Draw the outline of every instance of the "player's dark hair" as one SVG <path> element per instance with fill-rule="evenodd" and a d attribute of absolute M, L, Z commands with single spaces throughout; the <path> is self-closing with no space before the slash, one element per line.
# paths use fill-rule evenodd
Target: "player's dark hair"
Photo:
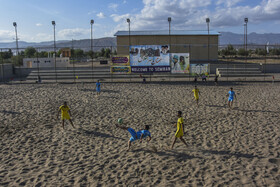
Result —
<path fill-rule="evenodd" d="M 182 115 L 182 111 L 178 111 L 178 114 L 181 115 Z"/>
<path fill-rule="evenodd" d="M 149 125 L 145 125 L 145 129 L 148 130 L 149 130 L 150 126 L 149 128 Z"/>

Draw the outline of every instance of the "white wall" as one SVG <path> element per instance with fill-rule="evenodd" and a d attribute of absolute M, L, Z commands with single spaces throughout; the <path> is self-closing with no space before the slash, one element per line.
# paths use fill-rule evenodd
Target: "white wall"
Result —
<path fill-rule="evenodd" d="M 55 67 L 55 58 L 24 58 L 23 61 L 23 67 L 26 68 L 37 68 L 37 66 L 38 64 L 40 68 L 43 67 Z M 69 57 L 65 57 L 59 58 L 61 57 L 57 58 L 56 59 L 56 67 L 68 67 L 70 63 L 70 61 Z M 29 66 L 31 63 L 31 67 Z M 38 62 L 39 64 L 36 63 Z"/>

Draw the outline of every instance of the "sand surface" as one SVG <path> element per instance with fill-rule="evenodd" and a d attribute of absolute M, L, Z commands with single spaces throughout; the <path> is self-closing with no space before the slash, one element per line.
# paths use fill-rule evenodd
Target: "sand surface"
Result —
<path fill-rule="evenodd" d="M 31 186 L 279 186 L 280 182 L 280 93 L 280 83 L 231 83 L 223 84 L 217 87 L 210 83 L 197 85 L 202 94 L 199 109 L 195 105 L 192 92 L 193 84 L 187 83 L 156 83 L 143 85 L 135 83 L 119 84 L 103 83 L 101 96 L 95 97 L 95 84 L 82 84 L 0 85 L 0 139 L 0 186 L 18 186 L 22 185 Z M 123 118 L 126 125 L 138 130 L 145 125 L 151 125 L 152 140 L 149 144 L 145 141 L 140 144 L 139 141 L 133 143 L 131 151 L 126 152 L 129 133 L 115 127 L 118 117 Z M 185 138 L 188 148 L 178 141 L 172 151 L 168 149 L 176 130 L 173 126 L 177 119 L 176 115 L 178 110 L 182 110 L 185 121 Z M 58 108 L 64 100 L 68 101 L 73 116 L 74 130 L 67 121 L 63 131 L 59 120 L 56 119 Z M 232 85 L 237 94 L 237 100 L 232 111 L 226 107 L 227 98 L 226 94 Z"/>

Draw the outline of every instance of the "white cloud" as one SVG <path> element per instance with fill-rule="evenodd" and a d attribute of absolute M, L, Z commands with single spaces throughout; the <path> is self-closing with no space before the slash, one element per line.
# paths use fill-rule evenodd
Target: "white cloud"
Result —
<path fill-rule="evenodd" d="M 82 36 L 90 33 L 90 30 L 89 29 L 75 28 L 73 29 L 65 29 L 58 31 L 58 38 L 56 39 L 60 40 L 67 39 L 78 38 Z"/>
<path fill-rule="evenodd" d="M 0 42 L 10 42 L 14 37 L 15 39 L 15 33 L 11 31 L 7 30 L 0 30 Z"/>
<path fill-rule="evenodd" d="M 36 26 L 39 27 L 43 25 L 41 23 L 37 23 Z"/>
<path fill-rule="evenodd" d="M 126 14 L 122 15 L 113 14 L 110 16 L 115 22 L 126 21 L 128 17 L 129 18 L 130 18 L 130 14 Z"/>
<path fill-rule="evenodd" d="M 105 14 L 102 12 L 101 12 L 96 15 L 97 17 L 103 19 L 101 18 L 105 18 Z"/>
<path fill-rule="evenodd" d="M 279 16 L 280 8 L 280 1 L 278 0 L 267 0 L 269 1 L 265 4 L 264 11 L 268 14 L 277 14 L 277 12 Z"/>
<path fill-rule="evenodd" d="M 122 30 L 127 30 L 126 18 L 131 18 L 131 30 L 168 30 L 168 23 L 167 18 L 171 16 L 172 20 L 171 25 L 172 29 L 183 30 L 197 30 L 206 29 L 205 17 L 209 17 L 211 22 L 210 21 L 211 27 L 217 30 L 221 28 L 239 26 L 243 26 L 245 16 L 249 18 L 249 24 L 252 23 L 257 24 L 266 21 L 275 21 L 279 20 L 280 14 L 280 0 L 263 0 L 259 5 L 249 6 L 250 5 L 242 6 L 239 3 L 244 0 L 219 0 L 215 3 L 211 3 L 211 0 L 172 0 L 174 1 L 166 0 L 142 0 L 144 6 L 141 11 L 135 14 L 125 14 L 121 15 L 117 14 L 113 14 L 110 16 L 114 21 L 119 23 L 115 28 Z"/>
<path fill-rule="evenodd" d="M 243 0 L 218 0 L 216 4 L 218 5 L 222 5 L 223 4 L 227 7 L 231 7 L 242 1 Z"/>
<path fill-rule="evenodd" d="M 111 9 L 116 12 L 119 5 L 114 3 L 110 3 L 108 7 L 110 9 Z"/>

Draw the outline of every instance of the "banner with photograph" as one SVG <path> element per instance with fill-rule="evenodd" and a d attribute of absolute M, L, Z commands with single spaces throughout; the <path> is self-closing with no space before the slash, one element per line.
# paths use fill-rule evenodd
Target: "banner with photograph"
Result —
<path fill-rule="evenodd" d="M 129 55 L 130 60 L 130 64 L 132 67 L 135 66 L 170 66 L 169 47 L 168 45 L 138 45 L 136 46 L 130 46 L 130 57 Z"/>
<path fill-rule="evenodd" d="M 131 67 L 129 66 L 111 66 L 110 70 L 111 68 L 111 73 L 114 74 L 130 74 L 131 72 Z"/>
<path fill-rule="evenodd" d="M 162 72 L 170 72 L 171 70 L 170 66 L 132 66 L 131 68 L 131 72 L 136 73 L 147 73 Z"/>
<path fill-rule="evenodd" d="M 190 64 L 190 71 L 191 75 L 209 75 L 210 71 L 210 67 L 209 64 Z"/>
<path fill-rule="evenodd" d="M 117 57 L 112 57 L 112 65 L 118 66 L 122 65 L 123 66 L 127 66 L 131 65 L 129 63 L 129 56 L 115 56 Z"/>
<path fill-rule="evenodd" d="M 190 67 L 189 57 L 189 53 L 171 53 L 170 57 L 171 67 L 171 72 L 174 73 L 189 73 Z"/>

